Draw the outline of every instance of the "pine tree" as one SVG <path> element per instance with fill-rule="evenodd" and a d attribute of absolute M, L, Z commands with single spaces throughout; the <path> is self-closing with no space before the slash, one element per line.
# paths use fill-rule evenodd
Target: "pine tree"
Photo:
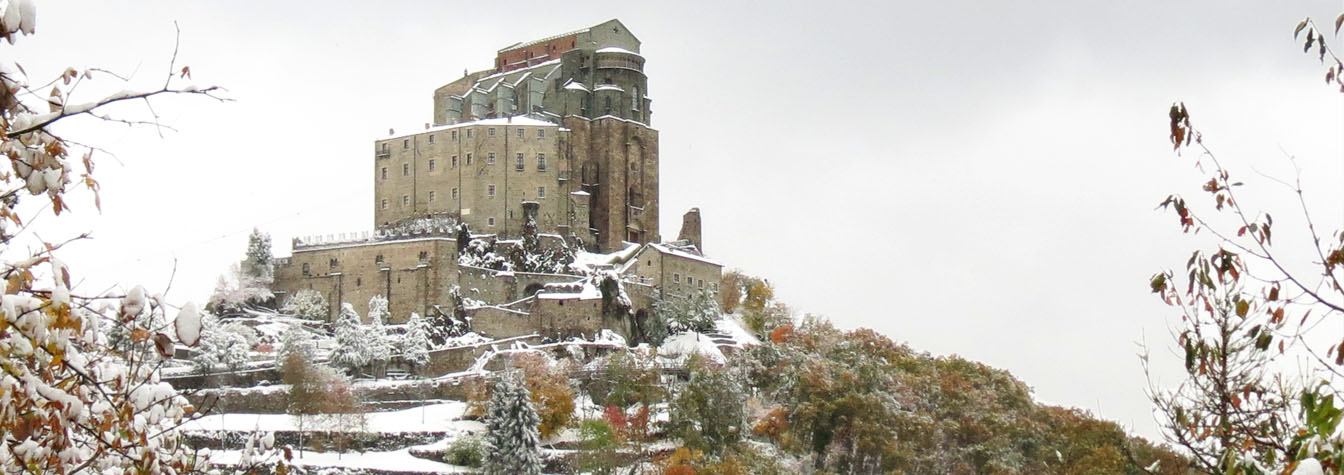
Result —
<path fill-rule="evenodd" d="M 389 316 L 387 299 L 380 295 L 376 295 L 369 300 L 369 314 L 370 322 L 366 334 L 369 363 L 375 366 L 385 365 L 393 354 L 392 342 L 384 325 L 384 320 Z"/>
<path fill-rule="evenodd" d="M 254 228 L 249 238 L 248 247 L 243 267 L 244 273 L 268 284 L 273 281 L 273 274 L 271 246 L 271 239 L 269 235 Z"/>
<path fill-rule="evenodd" d="M 337 318 L 335 326 L 335 334 L 337 342 L 336 348 L 330 353 L 330 360 L 332 364 L 353 373 L 367 366 L 371 360 L 369 345 L 369 340 L 363 327 L 359 322 L 360 318 L 350 303 L 342 303 L 341 311 Z"/>
<path fill-rule="evenodd" d="M 401 339 L 399 346 L 403 360 L 415 367 L 421 367 L 429 362 L 429 351 L 431 347 L 429 323 L 413 311 L 406 325 L 406 332 Z"/>
<path fill-rule="evenodd" d="M 491 448 L 484 464 L 484 472 L 490 474 L 540 474 L 542 466 L 538 429 L 540 418 L 530 402 L 530 396 L 517 371 L 507 372 L 496 382 L 486 417 L 487 431 L 487 442 Z"/>

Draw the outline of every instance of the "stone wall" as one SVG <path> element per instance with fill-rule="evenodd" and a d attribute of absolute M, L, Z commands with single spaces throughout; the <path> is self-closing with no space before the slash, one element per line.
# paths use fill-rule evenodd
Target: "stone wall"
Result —
<path fill-rule="evenodd" d="M 314 289 L 324 294 L 330 306 L 329 319 L 338 315 L 341 302 L 348 302 L 367 320 L 367 303 L 374 295 L 383 295 L 389 299 L 390 323 L 404 323 L 412 312 L 427 315 L 433 305 L 446 302 L 448 289 L 456 282 L 456 240 L 446 237 L 430 237 L 392 241 L 356 243 L 295 249 L 290 258 L 276 267 L 275 288 L 288 296 L 301 289 Z"/>

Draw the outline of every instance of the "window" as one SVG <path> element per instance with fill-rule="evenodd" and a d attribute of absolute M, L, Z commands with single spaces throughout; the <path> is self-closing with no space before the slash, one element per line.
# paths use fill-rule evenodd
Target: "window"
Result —
<path fill-rule="evenodd" d="M 382 199 L 380 204 L 380 208 L 384 210 L 388 209 L 388 200 L 386 199 Z"/>
<path fill-rule="evenodd" d="M 545 129 L 538 129 L 537 132 L 537 137 L 540 138 L 545 138 Z"/>
<path fill-rule="evenodd" d="M 384 255 L 380 254 L 376 256 L 375 261 L 375 265 L 382 266 L 384 263 Z"/>
<path fill-rule="evenodd" d="M 333 258 L 329 260 L 329 267 L 333 270 L 337 269 L 339 267 L 339 263 L 338 259 Z"/>
<path fill-rule="evenodd" d="M 630 161 L 630 170 L 633 171 L 637 171 L 638 169 L 637 163 L 632 161 L 631 163 Z"/>
<path fill-rule="evenodd" d="M 430 202 L 434 202 L 436 197 L 436 192 L 434 191 L 429 191 L 428 196 L 428 201 Z"/>
<path fill-rule="evenodd" d="M 428 172 L 432 172 L 436 171 L 436 160 L 432 159 L 428 161 Z"/>
<path fill-rule="evenodd" d="M 403 164 L 403 176 L 409 176 L 409 164 Z"/>
<path fill-rule="evenodd" d="M 495 218 L 491 217 L 487 218 L 487 226 L 489 226 L 493 227 L 495 224 Z"/>
<path fill-rule="evenodd" d="M 420 251 L 418 257 L 419 261 L 422 262 L 426 262 L 428 259 L 428 252 L 426 251 Z"/>
<path fill-rule="evenodd" d="M 451 198 L 455 201 L 459 199 L 459 189 L 455 187 L 451 189 Z"/>
<path fill-rule="evenodd" d="M 524 171 L 525 167 L 525 159 L 523 153 L 518 153 L 516 156 L 516 162 L 515 169 L 519 172 Z"/>
<path fill-rule="evenodd" d="M 305 262 L 302 266 L 302 275 L 305 276 L 309 276 L 311 275 L 310 264 Z"/>
<path fill-rule="evenodd" d="M 495 154 L 492 152 L 488 154 L 487 159 L 487 165 L 493 165 L 495 162 Z"/>
<path fill-rule="evenodd" d="M 538 171 L 543 172 L 547 170 L 546 162 L 546 158 L 544 154 L 538 154 Z"/>
<path fill-rule="evenodd" d="M 357 278 L 356 283 L 356 285 L 357 287 L 362 286 L 362 278 Z"/>
<path fill-rule="evenodd" d="M 466 156 L 466 165 L 470 166 L 473 162 L 473 154 L 471 153 L 467 153 Z"/>
<path fill-rule="evenodd" d="M 403 206 L 409 206 L 410 202 L 409 195 L 403 195 L 403 201 L 402 199 Z"/>
<path fill-rule="evenodd" d="M 435 138 L 432 134 L 428 136 L 428 143 L 433 144 L 435 143 Z"/>
<path fill-rule="evenodd" d="M 403 139 L 403 149 L 405 149 L 409 148 L 409 139 Z"/>
<path fill-rule="evenodd" d="M 674 273 L 673 280 L 675 282 L 680 282 L 680 274 L 678 273 Z"/>
<path fill-rule="evenodd" d="M 494 184 L 489 184 L 487 188 L 487 196 L 492 198 L 495 196 L 496 188 Z"/>
<path fill-rule="evenodd" d="M 702 279 L 699 281 L 698 288 L 703 289 L 705 286 L 705 281 L 706 280 Z"/>
<path fill-rule="evenodd" d="M 466 134 L 467 138 L 472 138 L 473 136 L 473 131 L 472 129 L 468 129 Z"/>
<path fill-rule="evenodd" d="M 711 290 L 715 292 L 719 291 L 718 290 L 718 283 L 711 283 L 710 286 Z"/>
<path fill-rule="evenodd" d="M 543 199 L 545 198 L 546 190 L 544 186 L 538 188 L 537 194 L 537 198 L 539 199 Z"/>
<path fill-rule="evenodd" d="M 451 158 L 451 167 L 456 168 L 458 165 L 458 156 L 454 154 Z"/>
<path fill-rule="evenodd" d="M 491 136 L 495 136 L 495 129 L 493 128 L 489 128 L 488 131 L 488 135 Z"/>
<path fill-rule="evenodd" d="M 516 129 L 516 134 L 518 138 L 523 138 L 524 134 L 524 130 L 520 128 Z"/>
<path fill-rule="evenodd" d="M 388 171 L 387 167 L 382 167 L 381 170 L 380 175 L 380 179 L 384 179 L 383 180 L 387 179 L 388 175 Z"/>
<path fill-rule="evenodd" d="M 458 139 L 458 133 L 455 129 L 454 131 L 451 131 L 451 139 L 455 141 Z"/>
<path fill-rule="evenodd" d="M 390 144 L 386 142 L 385 142 L 381 144 L 381 150 L 384 152 L 390 152 Z"/>

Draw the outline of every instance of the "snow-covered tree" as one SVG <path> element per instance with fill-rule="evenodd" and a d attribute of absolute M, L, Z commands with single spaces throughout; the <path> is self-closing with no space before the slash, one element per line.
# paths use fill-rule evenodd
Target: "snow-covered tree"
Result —
<path fill-rule="evenodd" d="M 203 325 L 198 354 L 191 360 L 198 374 L 206 375 L 218 373 L 224 371 L 237 371 L 245 368 L 250 359 L 249 353 L 250 347 L 245 336 L 235 328 L 220 322 L 218 318 L 208 315 L 203 321 Z"/>
<path fill-rule="evenodd" d="M 225 275 L 221 275 L 218 279 L 216 287 L 207 306 L 207 310 L 221 315 L 240 311 L 246 307 L 267 305 L 275 297 L 270 288 L 271 278 L 263 279 L 245 272 L 239 264 L 233 264 Z"/>
<path fill-rule="evenodd" d="M 460 336 L 468 332 L 469 328 L 466 311 L 466 299 L 461 295 L 460 288 L 456 285 L 451 285 L 448 294 L 448 299 L 451 306 L 451 313 L 441 311 L 437 311 L 430 316 L 429 329 L 432 341 L 436 344 L 442 344 L 449 338 Z"/>
<path fill-rule="evenodd" d="M 274 278 L 273 272 L 271 246 L 271 236 L 255 228 L 249 236 L 248 246 L 243 266 L 244 273 L 255 278 L 260 282 L 268 284 L 272 283 Z"/>
<path fill-rule="evenodd" d="M 293 315 L 302 318 L 313 320 L 325 320 L 328 315 L 328 302 L 321 292 L 311 289 L 301 289 L 291 295 L 280 309 L 282 313 Z"/>
<path fill-rule="evenodd" d="M 728 369 L 705 364 L 697 359 L 691 368 L 690 380 L 671 404 L 668 425 L 670 434 L 681 439 L 684 445 L 689 448 L 717 453 L 739 441 L 744 436 L 745 414 L 745 395 L 742 382 Z"/>
<path fill-rule="evenodd" d="M 365 334 L 366 344 L 368 349 L 369 363 L 375 366 L 385 365 L 390 359 L 394 351 L 393 343 L 384 324 L 384 319 L 389 316 L 387 299 L 380 295 L 376 295 L 369 300 L 369 311 L 370 323 Z"/>
<path fill-rule="evenodd" d="M 417 314 L 413 312 L 406 324 L 406 333 L 401 337 L 398 347 L 403 360 L 415 367 L 421 367 L 429 362 L 429 351 L 431 347 L 430 334 L 430 328 L 428 322 Z"/>
<path fill-rule="evenodd" d="M 80 280 L 57 255 L 66 243 L 88 237 L 43 241 L 60 236 L 63 231 L 46 227 L 70 212 L 66 192 L 78 184 L 93 193 L 93 206 L 99 206 L 92 148 L 82 144 L 76 128 L 54 133 L 52 126 L 76 115 L 127 123 L 157 123 L 154 117 L 127 117 L 129 109 L 109 110 L 108 104 L 126 101 L 149 101 L 153 96 L 179 94 L 211 95 L 218 88 L 183 85 L 186 77 L 173 74 L 150 90 L 136 90 L 134 86 L 107 84 L 115 76 L 93 68 L 82 70 L 67 68 L 48 77 L 37 77 L 13 60 L 23 57 L 22 51 L 4 51 L 0 58 L 0 159 L 8 165 L 0 180 L 0 245 L 6 252 L 0 263 L 7 286 L 0 303 L 0 435 L 0 473 L 188 473 L 203 468 L 175 429 L 193 410 L 170 384 L 158 382 L 158 368 L 172 355 L 174 343 L 168 333 L 177 333 L 179 342 L 193 345 L 196 314 L 184 305 L 175 329 L 168 324 L 164 303 L 136 287 L 122 298 L 119 306 L 105 306 L 71 294 L 71 283 Z M 12 45 L 36 29 L 36 5 L 32 0 L 0 1 L 0 43 Z M 76 84 L 80 95 L 110 87 L 120 92 L 98 97 L 77 97 Z M 122 338 L 118 349 L 111 348 L 101 329 Z M 53 212 L 36 220 L 40 208 Z M 62 58 L 60 62 L 79 63 L 79 58 Z"/>
<path fill-rule="evenodd" d="M 290 355 L 295 355 L 309 362 L 316 353 L 316 346 L 312 336 L 308 331 L 296 326 L 289 329 L 283 334 L 280 346 L 276 354 L 277 361 L 282 362 Z"/>
<path fill-rule="evenodd" d="M 360 318 L 350 303 L 342 303 L 341 310 L 335 323 L 336 348 L 330 353 L 330 362 L 334 365 L 354 373 L 369 365 L 372 359 L 372 354 L 366 330 L 360 323 Z"/>
<path fill-rule="evenodd" d="M 701 291 L 684 298 L 672 296 L 661 298 L 660 294 L 656 293 L 651 318 L 647 323 L 646 336 L 652 344 L 660 344 L 665 337 L 671 334 L 690 331 L 703 333 L 713 330 L 721 316 L 718 303 L 710 294 Z"/>
<path fill-rule="evenodd" d="M 490 448 L 483 467 L 486 474 L 539 474 L 543 465 L 539 445 L 538 427 L 540 419 L 530 400 L 529 392 L 525 386 L 518 371 L 508 371 L 501 375 L 494 387 L 486 416 L 487 440 Z"/>

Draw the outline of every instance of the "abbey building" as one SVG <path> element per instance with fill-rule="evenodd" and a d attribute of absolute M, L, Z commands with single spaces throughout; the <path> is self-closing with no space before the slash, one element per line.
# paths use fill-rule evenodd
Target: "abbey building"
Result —
<path fill-rule="evenodd" d="M 722 267 L 701 253 L 699 210 L 688 212 L 678 240 L 662 244 L 659 226 L 659 173 L 658 132 L 651 128 L 652 111 L 639 40 L 619 20 L 499 49 L 492 68 L 467 74 L 433 92 L 433 121 L 420 130 L 393 130 L 373 143 L 371 174 L 374 188 L 372 231 L 294 240 L 292 257 L 277 259 L 276 284 L 280 298 L 306 288 L 324 293 L 334 315 L 343 301 L 361 308 L 374 294 L 388 297 L 394 321 L 404 320 L 412 311 L 425 315 L 443 311 L 451 293 L 456 292 L 476 302 L 484 314 L 499 311 L 532 322 L 517 331 L 539 331 L 541 321 L 563 322 L 582 317 L 582 303 L 562 310 L 570 316 L 544 315 L 550 301 L 583 300 L 596 272 L 618 275 L 636 313 L 647 310 L 651 297 L 716 291 Z M 570 327 L 548 323 L 554 332 Z M 540 258 L 551 267 L 533 268 Z M 488 327 L 483 315 L 472 320 Z"/>

